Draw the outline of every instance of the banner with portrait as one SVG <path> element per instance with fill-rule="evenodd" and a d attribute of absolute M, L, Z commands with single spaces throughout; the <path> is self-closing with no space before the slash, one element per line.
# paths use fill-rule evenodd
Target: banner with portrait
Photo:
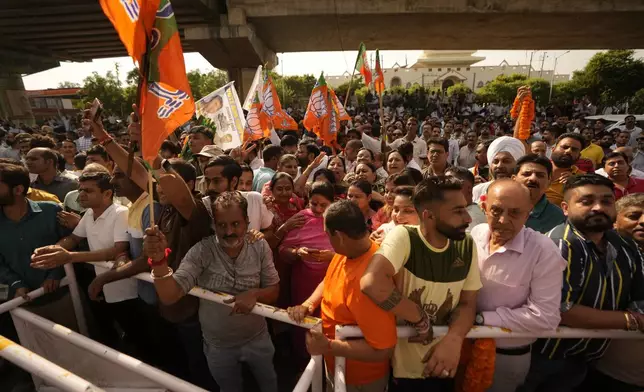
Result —
<path fill-rule="evenodd" d="M 242 144 L 242 136 L 245 125 L 245 120 L 243 111 L 236 91 L 234 87 L 234 80 L 219 89 L 211 93 L 204 97 L 196 103 L 196 111 L 198 116 L 204 117 L 210 120 L 214 126 L 214 144 L 225 150 L 238 147 Z"/>

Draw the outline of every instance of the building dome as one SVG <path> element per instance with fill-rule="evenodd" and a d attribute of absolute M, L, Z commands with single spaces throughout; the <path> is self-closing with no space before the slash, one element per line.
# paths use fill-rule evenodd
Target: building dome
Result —
<path fill-rule="evenodd" d="M 411 67 L 416 68 L 429 68 L 443 66 L 458 66 L 467 67 L 472 65 L 485 59 L 485 57 L 473 56 L 476 51 L 447 51 L 425 50 L 418 59 L 416 63 Z"/>

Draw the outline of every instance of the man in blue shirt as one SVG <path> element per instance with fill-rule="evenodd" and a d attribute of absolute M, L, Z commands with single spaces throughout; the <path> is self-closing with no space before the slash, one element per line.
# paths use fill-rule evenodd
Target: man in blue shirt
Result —
<path fill-rule="evenodd" d="M 270 145 L 265 147 L 262 154 L 264 162 L 264 166 L 254 171 L 253 185 L 252 190 L 261 193 L 265 183 L 270 182 L 272 178 L 276 173 L 278 164 L 283 153 L 282 147 L 274 145 Z"/>
<path fill-rule="evenodd" d="M 551 162 L 546 158 L 531 153 L 520 158 L 517 162 L 516 173 L 512 178 L 516 181 L 528 187 L 533 208 L 525 225 L 527 227 L 544 234 L 565 221 L 565 217 L 561 209 L 548 201 L 545 195 L 546 191 L 550 185 L 553 168 Z"/>
<path fill-rule="evenodd" d="M 46 293 L 52 293 L 58 289 L 60 281 L 64 275 L 63 267 L 46 270 L 35 269 L 30 266 L 32 253 L 37 248 L 53 244 L 70 233 L 57 221 L 57 213 L 62 211 L 62 205 L 50 202 L 36 202 L 26 199 L 26 194 L 30 184 L 29 174 L 25 167 L 12 164 L 0 163 L 0 239 L 0 284 L 9 285 L 9 298 L 21 296 L 25 297 L 31 291 L 43 286 Z M 61 290 L 31 302 L 30 310 L 44 317 L 74 329 L 77 328 L 72 306 L 67 290 Z"/>

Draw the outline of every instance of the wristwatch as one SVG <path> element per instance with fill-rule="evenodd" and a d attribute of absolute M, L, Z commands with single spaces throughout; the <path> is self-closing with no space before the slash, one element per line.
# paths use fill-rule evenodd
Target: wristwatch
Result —
<path fill-rule="evenodd" d="M 476 314 L 474 325 L 484 325 L 484 318 L 482 314 L 480 313 Z"/>

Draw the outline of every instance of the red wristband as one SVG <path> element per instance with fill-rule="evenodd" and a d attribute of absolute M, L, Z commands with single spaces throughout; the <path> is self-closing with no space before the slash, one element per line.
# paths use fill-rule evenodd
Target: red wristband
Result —
<path fill-rule="evenodd" d="M 158 261 L 155 261 L 150 258 L 147 259 L 147 262 L 150 267 L 153 268 L 161 265 L 167 263 L 167 259 L 169 255 L 170 255 L 172 251 L 170 248 L 166 248 L 164 252 L 164 258 Z"/>

